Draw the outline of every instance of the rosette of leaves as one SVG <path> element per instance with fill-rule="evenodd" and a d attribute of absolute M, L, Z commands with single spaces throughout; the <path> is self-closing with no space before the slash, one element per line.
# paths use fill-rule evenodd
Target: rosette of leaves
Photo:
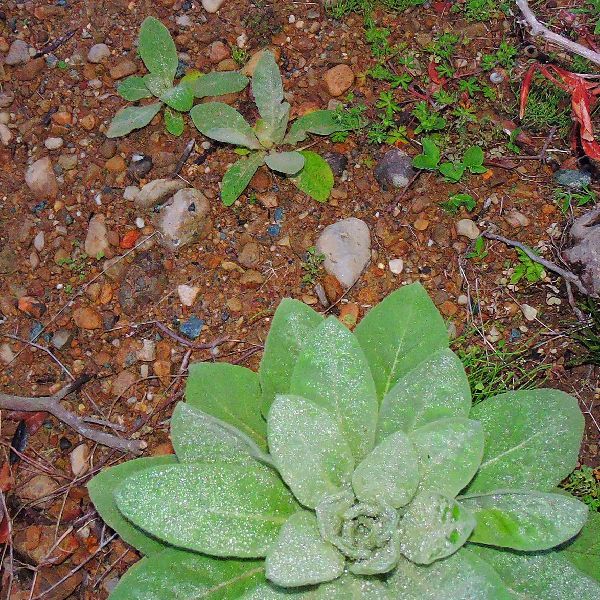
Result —
<path fill-rule="evenodd" d="M 273 171 L 289 177 L 298 188 L 319 202 L 325 202 L 328 198 L 334 183 L 333 173 L 327 162 L 317 153 L 306 150 L 275 150 L 281 145 L 294 146 L 307 139 L 309 133 L 325 136 L 337 132 L 349 130 L 349 126 L 337 120 L 335 110 L 318 110 L 296 119 L 288 131 L 291 105 L 284 100 L 283 82 L 274 56 L 270 51 L 263 51 L 252 76 L 252 92 L 260 116 L 253 128 L 239 112 L 225 103 L 211 102 L 196 105 L 190 112 L 194 124 L 202 134 L 212 139 L 239 146 L 238 153 L 246 155 L 228 169 L 223 178 L 221 193 L 223 203 L 229 207 L 241 195 L 258 169 L 264 164 Z"/>
<path fill-rule="evenodd" d="M 174 84 L 179 62 L 176 47 L 167 27 L 154 17 L 147 17 L 140 27 L 138 51 L 143 62 L 149 72 L 143 76 L 131 76 L 118 83 L 117 91 L 124 99 L 133 102 L 152 97 L 159 98 L 158 102 L 127 107 L 118 111 L 112 121 L 106 134 L 110 138 L 120 137 L 149 124 L 165 104 L 164 118 L 165 127 L 169 133 L 179 137 L 184 131 L 184 113 L 190 111 L 196 98 L 221 95 L 239 91 L 245 88 L 249 80 L 239 72 L 216 72 L 205 75 L 198 72 L 193 72 L 183 77 L 178 84 Z"/>
<path fill-rule="evenodd" d="M 450 351 L 446 325 L 421 285 L 413 284 L 393 293 L 369 312 L 352 333 L 333 316 L 326 319 L 299 301 L 284 299 L 276 310 L 258 373 L 226 363 L 198 363 L 191 366 L 184 403 L 178 404 L 171 419 L 171 437 L 176 456 L 135 459 L 100 473 L 88 484 L 91 498 L 108 525 L 146 556 L 122 577 L 111 599 L 341 600 L 502 600 L 506 599 L 587 600 L 599 597 L 598 514 L 588 523 L 588 506 L 556 487 L 575 467 L 583 431 L 583 416 L 574 397 L 549 389 L 508 392 L 472 406 L 468 382 L 461 361 Z"/>

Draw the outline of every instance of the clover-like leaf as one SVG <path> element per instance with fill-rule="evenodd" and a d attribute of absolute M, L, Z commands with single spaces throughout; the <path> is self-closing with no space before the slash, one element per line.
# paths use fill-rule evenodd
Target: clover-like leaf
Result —
<path fill-rule="evenodd" d="M 268 154 L 265 158 L 266 165 L 272 170 L 291 175 L 298 173 L 304 166 L 305 160 L 301 153 L 297 152 L 279 152 L 277 153 Z"/>
<path fill-rule="evenodd" d="M 392 293 L 379 304 L 370 310 L 358 325 L 354 332 L 369 362 L 379 397 L 383 398 L 400 378 L 436 351 L 448 347 L 448 334 L 443 319 L 421 284 L 411 284 Z"/>
<path fill-rule="evenodd" d="M 150 72 L 159 75 L 170 82 L 174 80 L 178 65 L 178 57 L 175 44 L 167 28 L 157 19 L 153 17 L 147 17 L 143 22 L 140 29 L 138 51 L 145 65 Z"/>
<path fill-rule="evenodd" d="M 305 166 L 300 172 L 292 181 L 300 190 L 319 202 L 324 202 L 328 199 L 334 184 L 334 180 L 333 173 L 328 163 L 319 155 L 311 151 L 306 150 L 299 153 L 305 158 Z"/>
<path fill-rule="evenodd" d="M 221 463 L 197 463 L 157 467 L 139 472 L 129 477 L 115 491 L 117 506 L 124 516 L 139 527 L 172 545 L 216 556 L 235 556 L 245 558 L 262 557 L 275 540 L 281 527 L 297 509 L 297 504 L 283 483 L 272 469 L 258 464 L 252 466 Z"/>
<path fill-rule="evenodd" d="M 315 329 L 306 343 L 293 371 L 289 393 L 304 397 L 327 410 L 340 426 L 356 461 L 361 460 L 373 449 L 378 406 L 374 384 L 366 358 L 356 339 L 350 331 L 334 317 L 330 317 Z"/>
<path fill-rule="evenodd" d="M 155 467 L 177 463 L 177 459 L 173 454 L 164 456 L 148 457 L 134 459 L 109 468 L 100 472 L 90 480 L 87 486 L 89 495 L 97 511 L 108 526 L 115 530 L 123 540 L 147 556 L 159 553 L 166 547 L 165 543 L 148 534 L 125 518 L 118 509 L 114 496 L 115 491 L 128 477 L 141 471 Z"/>
<path fill-rule="evenodd" d="M 309 133 L 326 136 L 336 132 L 347 131 L 353 128 L 344 125 L 336 116 L 336 112 L 332 110 L 317 110 L 297 118 L 293 123 L 283 143 L 295 145 L 307 139 Z"/>
<path fill-rule="evenodd" d="M 291 395 L 279 395 L 271 406 L 268 417 L 268 441 L 271 454 L 279 472 L 298 500 L 304 505 L 314 509 L 325 496 L 337 493 L 344 487 L 349 485 L 354 465 L 353 457 L 338 420 L 331 415 L 326 410 L 302 397 Z"/>
<path fill-rule="evenodd" d="M 181 83 L 176 86 L 169 89 L 160 96 L 160 99 L 173 109 L 182 112 L 187 112 L 192 108 L 194 100 L 194 96 L 190 85 L 186 83 Z"/>
<path fill-rule="evenodd" d="M 460 499 L 460 504 L 470 509 L 476 519 L 476 525 L 470 540 L 472 542 L 527 551 L 545 550 L 556 546 L 575 536 L 581 529 L 587 520 L 588 508 L 585 504 L 574 498 L 567 495 L 537 492 L 504 490 L 480 495 L 470 495 Z"/>
<path fill-rule="evenodd" d="M 478 472 L 468 488 L 468 493 L 492 491 L 503 488 L 529 488 L 545 491 L 550 490 L 570 474 L 576 465 L 584 426 L 584 420 L 576 399 L 558 390 L 540 389 L 510 392 L 496 396 L 474 406 L 469 417 L 482 423 L 486 440 L 483 460 Z"/>
<path fill-rule="evenodd" d="M 484 446 L 483 430 L 479 422 L 462 418 L 448 418 L 434 421 L 410 432 L 409 437 L 415 447 L 419 460 L 419 470 L 420 478 L 418 490 L 431 492 L 436 491 L 453 498 L 466 486 L 476 473 L 482 459 Z"/>
<path fill-rule="evenodd" d="M 366 503 L 372 501 L 386 504 L 395 508 L 399 508 L 409 503 L 416 491 L 419 481 L 418 456 L 413 445 L 405 433 L 399 431 L 387 437 L 384 441 L 374 448 L 356 468 L 352 476 L 352 483 L 354 491 L 358 499 Z"/>
<path fill-rule="evenodd" d="M 409 506 L 400 523 L 400 550 L 405 557 L 417 564 L 429 564 L 454 553 L 466 542 L 475 525 L 475 519 L 472 513 L 453 499 L 438 493 L 427 492 L 418 494 Z"/>
<path fill-rule="evenodd" d="M 253 130 L 241 114 L 229 105 L 218 102 L 210 102 L 194 106 L 190 112 L 190 116 L 198 130 L 204 135 L 215 140 L 243 146 L 253 149 L 260 149 L 261 146 Z"/>
<path fill-rule="evenodd" d="M 204 75 L 198 74 L 193 83 L 193 92 L 195 97 L 199 98 L 217 96 L 238 92 L 244 89 L 250 80 L 239 72 L 212 72 Z"/>
<path fill-rule="evenodd" d="M 439 170 L 441 174 L 445 177 L 447 181 L 455 183 L 459 181 L 462 177 L 464 173 L 465 169 L 465 165 L 461 163 L 456 163 L 446 162 L 439 165 Z"/>
<path fill-rule="evenodd" d="M 471 146 L 466 150 L 463 158 L 463 162 L 466 167 L 470 169 L 474 167 L 482 166 L 484 161 L 484 154 L 482 149 L 478 146 Z"/>
<path fill-rule="evenodd" d="M 433 140 L 429 138 L 423 138 L 422 145 L 423 153 L 414 157 L 412 163 L 415 168 L 427 170 L 435 170 L 438 166 L 441 156 L 440 150 Z"/>
<path fill-rule="evenodd" d="M 264 162 L 265 156 L 263 152 L 257 152 L 252 154 L 247 159 L 240 159 L 227 170 L 222 180 L 221 195 L 222 202 L 226 206 L 231 206 L 239 197 L 244 191 L 257 171 Z"/>
<path fill-rule="evenodd" d="M 152 119 L 157 115 L 163 105 L 159 102 L 142 106 L 131 106 L 124 108 L 117 112 L 110 124 L 106 134 L 107 138 L 114 138 L 126 135 L 132 131 L 143 127 L 149 124 Z"/>
<path fill-rule="evenodd" d="M 184 132 L 185 122 L 182 114 L 167 107 L 164 112 L 165 127 L 169 133 L 178 137 Z"/>
<path fill-rule="evenodd" d="M 340 576 L 344 572 L 345 558 L 334 546 L 321 538 L 314 513 L 299 511 L 290 517 L 281 529 L 278 538 L 268 552 L 266 557 L 265 570 L 267 578 L 276 584 L 287 588 L 317 584 L 326 581 L 330 581 Z"/>
<path fill-rule="evenodd" d="M 131 76 L 119 82 L 117 86 L 117 90 L 120 96 L 129 101 L 137 101 L 144 98 L 152 97 L 152 93 L 146 86 L 142 77 L 136 76 Z"/>

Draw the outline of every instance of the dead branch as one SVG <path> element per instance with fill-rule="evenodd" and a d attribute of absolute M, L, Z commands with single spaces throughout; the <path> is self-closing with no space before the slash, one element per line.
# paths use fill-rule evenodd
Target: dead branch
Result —
<path fill-rule="evenodd" d="M 595 64 L 600 66 L 600 53 L 578 43 L 570 40 L 552 31 L 538 20 L 529 7 L 528 0 L 516 0 L 516 3 L 520 10 L 529 28 L 531 35 L 535 37 L 539 36 L 548 41 L 568 51 L 583 57 Z"/>
<path fill-rule="evenodd" d="M 88 375 L 83 375 L 52 396 L 32 397 L 23 397 L 0 393 L 0 409 L 29 412 L 48 412 L 84 437 L 105 446 L 134 454 L 138 454 L 146 447 L 146 443 L 140 440 L 123 439 L 111 434 L 103 432 L 88 426 L 84 420 L 63 407 L 60 402 L 69 395 L 75 392 L 92 378 Z"/>

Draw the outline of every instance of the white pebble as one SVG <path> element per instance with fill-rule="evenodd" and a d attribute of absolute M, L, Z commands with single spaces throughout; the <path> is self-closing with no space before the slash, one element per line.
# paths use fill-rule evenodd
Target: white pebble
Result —
<path fill-rule="evenodd" d="M 137 217 L 135 221 L 135 224 L 138 229 L 143 229 L 145 226 L 145 222 L 143 218 L 139 217 Z"/>
<path fill-rule="evenodd" d="M 527 304 L 521 304 L 520 308 L 524 316 L 527 321 L 533 321 L 536 319 L 538 312 L 535 308 Z"/>
<path fill-rule="evenodd" d="M 55 150 L 61 148 L 63 145 L 63 139 L 60 137 L 51 137 L 46 139 L 44 143 L 45 147 L 49 150 Z"/>
<path fill-rule="evenodd" d="M 389 268 L 392 273 L 396 274 L 400 274 L 403 272 L 404 264 L 402 258 L 397 258 L 399 259 L 393 259 L 389 261 Z"/>

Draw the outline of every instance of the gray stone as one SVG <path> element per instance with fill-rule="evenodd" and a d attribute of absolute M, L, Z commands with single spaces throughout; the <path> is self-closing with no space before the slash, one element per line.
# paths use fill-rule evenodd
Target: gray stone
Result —
<path fill-rule="evenodd" d="M 600 296 L 600 206 L 586 213 L 574 221 L 569 233 L 569 240 L 571 247 L 563 252 L 563 257 L 580 275 L 580 279 L 590 294 L 596 297 Z"/>
<path fill-rule="evenodd" d="M 340 178 L 346 169 L 348 164 L 348 160 L 346 156 L 337 152 L 328 152 L 323 155 L 323 157 L 329 165 L 334 175 Z"/>
<path fill-rule="evenodd" d="M 457 235 L 461 236 L 466 237 L 471 240 L 477 239 L 480 235 L 480 231 L 475 222 L 470 219 L 460 219 L 456 224 L 456 229 Z"/>
<path fill-rule="evenodd" d="M 375 176 L 379 184 L 383 190 L 387 190 L 391 188 L 396 188 L 398 189 L 407 187 L 409 183 L 415 174 L 411 157 L 399 149 L 393 148 L 387 152 L 380 160 L 375 168 Z"/>
<path fill-rule="evenodd" d="M 27 63 L 31 58 L 28 44 L 22 40 L 18 39 L 11 43 L 11 45 L 5 60 L 5 64 L 13 66 Z"/>
<path fill-rule="evenodd" d="M 350 217 L 328 226 L 320 236 L 316 244 L 317 251 L 325 256 L 324 267 L 326 271 L 335 277 L 344 287 L 349 288 L 357 281 L 370 259 L 371 255 L 371 244 L 369 228 L 365 222 L 354 217 Z"/>
<path fill-rule="evenodd" d="M 51 344 L 57 349 L 59 350 L 66 346 L 71 340 L 73 336 L 73 332 L 70 330 L 65 328 L 61 328 L 54 333 L 51 340 Z"/>
<path fill-rule="evenodd" d="M 48 157 L 45 157 L 36 161 L 29 166 L 25 174 L 25 180 L 27 185 L 33 194 L 39 199 L 56 198 L 59 192 L 58 183 L 52 167 L 52 163 Z"/>
<path fill-rule="evenodd" d="M 588 186 L 591 182 L 591 175 L 583 171 L 572 169 L 561 169 L 554 174 L 553 179 L 560 185 L 575 190 L 580 190 Z"/>
<path fill-rule="evenodd" d="M 110 57 L 110 49 L 105 43 L 99 43 L 92 46 L 89 51 L 87 56 L 87 60 L 91 63 L 97 64 Z"/>
<path fill-rule="evenodd" d="M 180 179 L 156 179 L 143 186 L 135 199 L 135 204 L 141 208 L 151 208 L 159 204 L 179 190 L 185 187 L 185 182 Z"/>
<path fill-rule="evenodd" d="M 89 222 L 84 248 L 87 255 L 94 258 L 104 255 L 109 246 L 107 229 L 104 215 L 100 214 L 95 214 Z"/>
<path fill-rule="evenodd" d="M 0 92 L 0 108 L 8 108 L 13 102 L 15 98 L 14 92 L 10 91 L 2 91 L 4 92 Z"/>

